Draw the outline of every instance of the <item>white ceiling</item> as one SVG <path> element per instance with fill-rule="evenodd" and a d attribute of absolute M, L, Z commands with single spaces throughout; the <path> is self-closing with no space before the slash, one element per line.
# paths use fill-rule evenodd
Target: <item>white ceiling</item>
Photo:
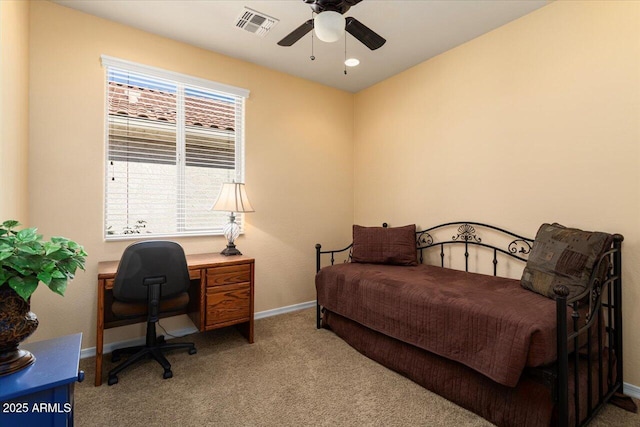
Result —
<path fill-rule="evenodd" d="M 55 3 L 196 46 L 351 92 L 359 91 L 400 72 L 548 4 L 548 0 L 420 0 L 398 1 L 365 0 L 351 8 L 345 15 L 354 17 L 386 39 L 386 44 L 377 50 L 371 51 L 347 33 L 346 39 L 348 56 L 358 58 L 362 63 L 344 74 L 345 39 L 332 43 L 323 43 L 314 38 L 314 61 L 310 61 L 312 36 L 308 34 L 291 47 L 277 46 L 278 41 L 311 17 L 311 8 L 301 0 L 256 0 L 252 1 L 190 0 L 54 0 Z M 234 26 L 244 6 L 278 19 L 278 23 L 262 38 Z"/>

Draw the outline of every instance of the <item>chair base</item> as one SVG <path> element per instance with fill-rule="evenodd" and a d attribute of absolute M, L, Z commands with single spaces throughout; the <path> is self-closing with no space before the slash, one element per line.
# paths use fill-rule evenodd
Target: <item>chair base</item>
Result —
<path fill-rule="evenodd" d="M 108 385 L 112 385 L 118 382 L 118 374 L 125 369 L 141 360 L 148 358 L 153 358 L 164 368 L 163 379 L 167 379 L 172 377 L 171 365 L 162 352 L 180 349 L 187 349 L 190 356 L 198 352 L 193 343 L 169 343 L 165 341 L 164 336 L 155 337 L 155 323 L 148 321 L 147 330 L 147 337 L 145 345 L 117 349 L 112 352 L 112 361 L 118 361 L 122 355 L 131 354 L 126 360 L 108 372 Z"/>

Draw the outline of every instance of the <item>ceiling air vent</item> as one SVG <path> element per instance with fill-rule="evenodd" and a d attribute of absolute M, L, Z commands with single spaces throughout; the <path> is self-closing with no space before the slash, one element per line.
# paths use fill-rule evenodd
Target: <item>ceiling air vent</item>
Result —
<path fill-rule="evenodd" d="M 262 13 L 246 7 L 244 7 L 235 24 L 236 27 L 257 35 L 263 37 L 269 32 L 271 28 L 277 24 L 279 20 Z"/>

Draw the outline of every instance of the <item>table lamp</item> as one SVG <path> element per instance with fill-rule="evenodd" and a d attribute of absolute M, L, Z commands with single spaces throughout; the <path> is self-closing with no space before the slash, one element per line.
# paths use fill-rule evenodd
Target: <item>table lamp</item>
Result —
<path fill-rule="evenodd" d="M 254 212 L 247 196 L 244 183 L 233 183 L 224 183 L 219 194 L 217 199 L 213 205 L 212 210 L 219 211 L 230 211 L 229 222 L 223 229 L 223 233 L 228 242 L 227 247 L 220 253 L 226 256 L 237 255 L 243 255 L 236 247 L 234 242 L 240 233 L 240 228 L 235 221 L 235 213 Z"/>

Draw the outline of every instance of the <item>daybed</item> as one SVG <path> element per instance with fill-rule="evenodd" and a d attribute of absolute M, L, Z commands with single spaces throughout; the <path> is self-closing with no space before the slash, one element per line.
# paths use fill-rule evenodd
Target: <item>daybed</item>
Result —
<path fill-rule="evenodd" d="M 330 329 L 363 354 L 499 426 L 586 425 L 607 401 L 622 393 L 623 383 L 621 289 L 621 251 L 622 235 L 583 231 L 552 224 L 541 225 L 535 240 L 520 236 L 500 228 L 475 222 L 453 222 L 417 231 L 415 225 L 394 228 L 354 226 L 352 243 L 344 249 L 326 251 L 316 244 L 317 326 Z M 527 263 L 523 273 L 511 260 Z M 483 260 L 488 263 L 489 275 L 481 266 Z M 326 256 L 331 266 L 321 267 Z"/>

